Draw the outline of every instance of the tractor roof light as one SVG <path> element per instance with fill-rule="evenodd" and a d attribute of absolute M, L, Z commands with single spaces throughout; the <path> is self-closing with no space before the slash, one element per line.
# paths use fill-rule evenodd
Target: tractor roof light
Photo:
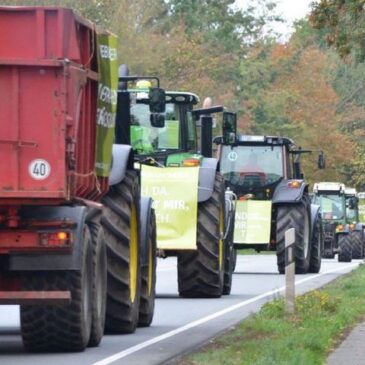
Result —
<path fill-rule="evenodd" d="M 240 142 L 265 142 L 265 136 L 246 135 L 245 135 L 243 135 L 239 137 Z"/>
<path fill-rule="evenodd" d="M 354 230 L 355 228 L 355 224 L 352 223 L 350 224 L 349 225 L 350 230 Z"/>
<path fill-rule="evenodd" d="M 287 185 L 289 188 L 296 189 L 300 188 L 302 186 L 302 182 L 297 180 L 293 180 L 295 181 L 289 181 Z"/>
<path fill-rule="evenodd" d="M 184 160 L 183 159 L 182 166 L 187 167 L 195 167 L 200 165 L 200 160 L 198 159 L 193 158 L 189 158 Z"/>

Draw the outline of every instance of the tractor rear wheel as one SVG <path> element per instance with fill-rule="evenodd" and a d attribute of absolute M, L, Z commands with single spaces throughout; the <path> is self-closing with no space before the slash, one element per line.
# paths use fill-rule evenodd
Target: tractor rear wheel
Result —
<path fill-rule="evenodd" d="M 98 346 L 103 336 L 105 323 L 106 309 L 107 278 L 107 262 L 105 241 L 103 228 L 100 224 L 92 220 L 88 224 L 91 234 L 92 241 L 93 269 L 92 288 L 93 292 L 92 297 L 92 325 L 90 338 L 88 346 L 93 347 Z"/>
<path fill-rule="evenodd" d="M 279 273 L 285 273 L 285 232 L 291 228 L 295 228 L 295 246 L 294 250 L 295 254 L 295 270 L 296 274 L 303 274 L 307 273 L 310 265 L 311 249 L 310 222 L 310 206 L 309 199 L 306 193 L 305 193 L 302 198 L 301 202 L 297 204 L 284 205 L 280 205 L 277 209 L 276 234 L 277 254 L 277 262 Z"/>
<path fill-rule="evenodd" d="M 352 244 L 350 234 L 340 234 L 338 237 L 338 251 L 339 249 L 338 258 L 338 262 L 351 262 L 352 258 Z"/>
<path fill-rule="evenodd" d="M 312 228 L 311 252 L 310 263 L 310 264 L 308 272 L 311 273 L 319 273 L 320 271 L 321 266 L 322 250 L 322 238 L 323 240 L 322 227 L 321 218 L 318 213 L 316 219 L 315 224 Z"/>
<path fill-rule="evenodd" d="M 92 247 L 91 239 L 89 230 L 85 224 L 82 243 L 81 244 L 82 266 L 80 271 L 41 272 L 27 273 L 22 279 L 24 290 L 37 291 L 53 291 L 57 290 L 64 291 L 71 290 L 71 303 L 68 305 L 52 305 L 42 306 L 22 305 L 20 309 L 21 323 L 21 332 L 25 349 L 29 351 L 80 351 L 84 350 L 88 343 L 90 338 L 92 319 Z"/>
<path fill-rule="evenodd" d="M 137 175 L 132 172 L 127 172 L 124 180 L 120 183 L 111 187 L 108 193 L 102 200 L 104 207 L 104 212 L 101 218 L 101 222 L 104 229 L 105 238 L 107 249 L 107 300 L 105 330 L 110 333 L 133 333 L 138 325 L 141 279 L 139 249 L 139 187 Z"/>
<path fill-rule="evenodd" d="M 180 296 L 185 297 L 221 297 L 223 290 L 225 260 L 224 259 L 224 241 L 223 237 L 225 229 L 225 219 L 224 214 L 225 210 L 224 189 L 224 181 L 221 173 L 216 173 L 213 193 L 210 199 L 198 205 L 197 245 L 197 249 L 193 251 L 178 252 L 178 288 Z"/>
<path fill-rule="evenodd" d="M 152 208 L 150 216 L 150 220 L 148 223 L 148 241 L 147 245 L 148 253 L 148 264 L 141 268 L 141 293 L 139 313 L 139 319 L 138 326 L 145 327 L 149 327 L 152 321 L 154 313 L 155 297 L 156 269 L 156 226 L 155 213 Z"/>
<path fill-rule="evenodd" d="M 364 258 L 363 243 L 363 236 L 362 231 L 353 231 L 351 232 L 352 250 L 352 258 L 355 259 L 360 259 Z"/>

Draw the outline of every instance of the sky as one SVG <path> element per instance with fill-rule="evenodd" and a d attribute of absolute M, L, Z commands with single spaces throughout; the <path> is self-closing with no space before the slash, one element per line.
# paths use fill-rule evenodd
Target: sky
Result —
<path fill-rule="evenodd" d="M 292 29 L 291 26 L 294 21 L 304 17 L 309 14 L 310 10 L 310 4 L 314 0 L 276 0 L 277 6 L 277 13 L 281 15 L 290 25 L 282 25 L 277 27 L 277 31 L 284 33 L 291 32 Z"/>
<path fill-rule="evenodd" d="M 309 14 L 310 10 L 310 3 L 315 0 L 271 0 L 277 4 L 276 9 L 276 13 L 281 16 L 286 22 L 286 24 L 276 24 L 274 28 L 275 31 L 282 34 L 283 39 L 287 37 L 292 33 L 293 29 L 292 25 L 294 21 L 302 18 Z M 248 1 L 246 0 L 236 0 L 236 4 L 240 7 L 244 8 Z"/>

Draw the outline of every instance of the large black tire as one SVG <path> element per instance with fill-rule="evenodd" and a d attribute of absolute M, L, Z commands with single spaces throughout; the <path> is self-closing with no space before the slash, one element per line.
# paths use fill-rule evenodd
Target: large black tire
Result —
<path fill-rule="evenodd" d="M 357 231 L 355 230 L 351 232 L 352 250 L 352 258 L 355 259 L 360 259 L 364 258 L 363 238 L 363 234 L 362 231 Z"/>
<path fill-rule="evenodd" d="M 225 295 L 229 295 L 231 292 L 232 283 L 232 279 L 234 268 L 234 258 L 236 251 L 233 247 L 233 245 L 226 244 L 226 249 L 225 255 L 224 274 L 224 279 L 223 290 L 222 294 Z"/>
<path fill-rule="evenodd" d="M 333 224 L 329 223 L 325 223 L 324 228 L 324 248 L 322 256 L 324 258 L 333 259 L 335 256 L 335 247 L 336 243 L 335 238 L 335 227 Z"/>
<path fill-rule="evenodd" d="M 338 262 L 351 262 L 352 258 L 352 244 L 350 234 L 340 234 L 338 237 L 338 251 L 339 249 L 338 258 Z"/>
<path fill-rule="evenodd" d="M 85 224 L 83 241 L 81 250 L 82 260 L 82 267 L 80 271 L 38 272 L 27 273 L 22 278 L 22 286 L 24 290 L 46 291 L 59 290 L 63 291 L 70 290 L 72 299 L 70 305 L 57 305 L 37 306 L 27 305 L 21 306 L 20 312 L 21 320 L 21 332 L 25 349 L 29 351 L 83 351 L 87 345 L 90 337 L 92 320 L 91 310 L 92 306 L 92 254 L 91 239 L 89 230 Z"/>
<path fill-rule="evenodd" d="M 183 251 L 178 253 L 178 289 L 180 296 L 185 297 L 216 298 L 221 296 L 223 291 L 224 273 L 224 241 L 222 237 L 224 233 L 224 212 L 225 208 L 224 193 L 224 181 L 221 173 L 216 173 L 214 188 L 211 198 L 204 202 L 198 204 L 197 250 L 191 251 Z"/>
<path fill-rule="evenodd" d="M 103 336 L 104 332 L 106 312 L 107 278 L 107 261 L 104 231 L 101 225 L 96 220 L 90 220 L 88 224 L 92 238 L 93 258 L 92 299 L 92 323 L 90 339 L 88 346 L 94 347 L 99 345 Z"/>
<path fill-rule="evenodd" d="M 237 252 L 234 248 L 233 244 L 234 228 L 234 217 L 233 217 L 229 231 L 224 243 L 225 244 L 224 265 L 224 272 L 223 295 L 229 295 L 231 292 L 232 282 L 232 278 L 235 267 L 237 256 Z"/>
<path fill-rule="evenodd" d="M 108 270 L 107 283 L 107 299 L 105 329 L 108 333 L 133 333 L 138 325 L 141 279 L 139 249 L 139 232 L 138 228 L 139 216 L 139 197 L 140 193 L 138 179 L 135 173 L 131 172 L 127 172 L 125 178 L 121 183 L 111 187 L 109 192 L 102 200 L 104 206 L 104 210 L 101 220 L 104 229 L 105 239 L 107 247 L 107 266 Z"/>
<path fill-rule="evenodd" d="M 156 226 L 155 213 L 153 209 L 151 211 L 150 220 L 148 223 L 148 265 L 143 266 L 141 272 L 142 274 L 140 306 L 139 311 L 139 320 L 138 325 L 141 327 L 145 327 L 149 326 L 152 322 L 154 313 L 155 299 L 156 270 Z"/>
<path fill-rule="evenodd" d="M 309 270 L 307 271 L 310 273 L 320 273 L 322 254 L 323 229 L 320 215 L 317 215 L 317 216 L 314 227 L 312 227 L 311 253 Z"/>
<path fill-rule="evenodd" d="M 308 272 L 310 264 L 311 251 L 310 222 L 310 204 L 308 195 L 305 193 L 302 198 L 301 202 L 297 204 L 280 205 L 277 209 L 276 228 L 277 260 L 277 264 L 279 273 L 285 273 L 285 232 L 291 228 L 295 228 L 295 247 L 294 251 L 295 255 L 295 274 L 304 274 Z"/>

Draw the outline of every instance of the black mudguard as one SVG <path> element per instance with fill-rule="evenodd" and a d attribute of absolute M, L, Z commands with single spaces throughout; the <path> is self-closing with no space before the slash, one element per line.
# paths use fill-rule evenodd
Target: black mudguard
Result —
<path fill-rule="evenodd" d="M 297 203 L 301 200 L 304 193 L 304 192 L 308 190 L 308 185 L 302 180 L 295 180 L 297 181 L 301 181 L 301 186 L 298 188 L 289 188 L 288 183 L 292 180 L 286 180 L 283 179 L 278 185 L 275 190 L 273 195 L 272 202 L 273 204 L 288 203 Z"/>
<path fill-rule="evenodd" d="M 140 202 L 140 241 L 139 243 L 140 247 L 141 261 L 141 265 L 144 266 L 148 265 L 148 257 L 149 251 L 148 253 L 149 244 L 148 246 L 149 234 L 149 224 L 151 217 L 152 199 L 147 197 L 141 197 Z"/>
<path fill-rule="evenodd" d="M 47 221 L 52 220 L 62 220 L 67 219 L 72 221 L 76 224 L 71 230 L 74 238 L 73 243 L 73 248 L 71 252 L 63 253 L 53 253 L 43 252 L 45 253 L 23 254 L 11 253 L 9 257 L 9 271 L 26 271 L 79 270 L 81 269 L 81 249 L 84 226 L 88 208 L 83 206 L 69 207 L 71 206 L 43 207 L 32 206 L 21 209 L 21 217 L 29 219 L 43 220 Z"/>
<path fill-rule="evenodd" d="M 199 174 L 198 197 L 198 203 L 206 201 L 211 197 L 213 193 L 216 173 L 218 166 L 218 160 L 214 158 L 204 158 L 199 169 Z"/>

